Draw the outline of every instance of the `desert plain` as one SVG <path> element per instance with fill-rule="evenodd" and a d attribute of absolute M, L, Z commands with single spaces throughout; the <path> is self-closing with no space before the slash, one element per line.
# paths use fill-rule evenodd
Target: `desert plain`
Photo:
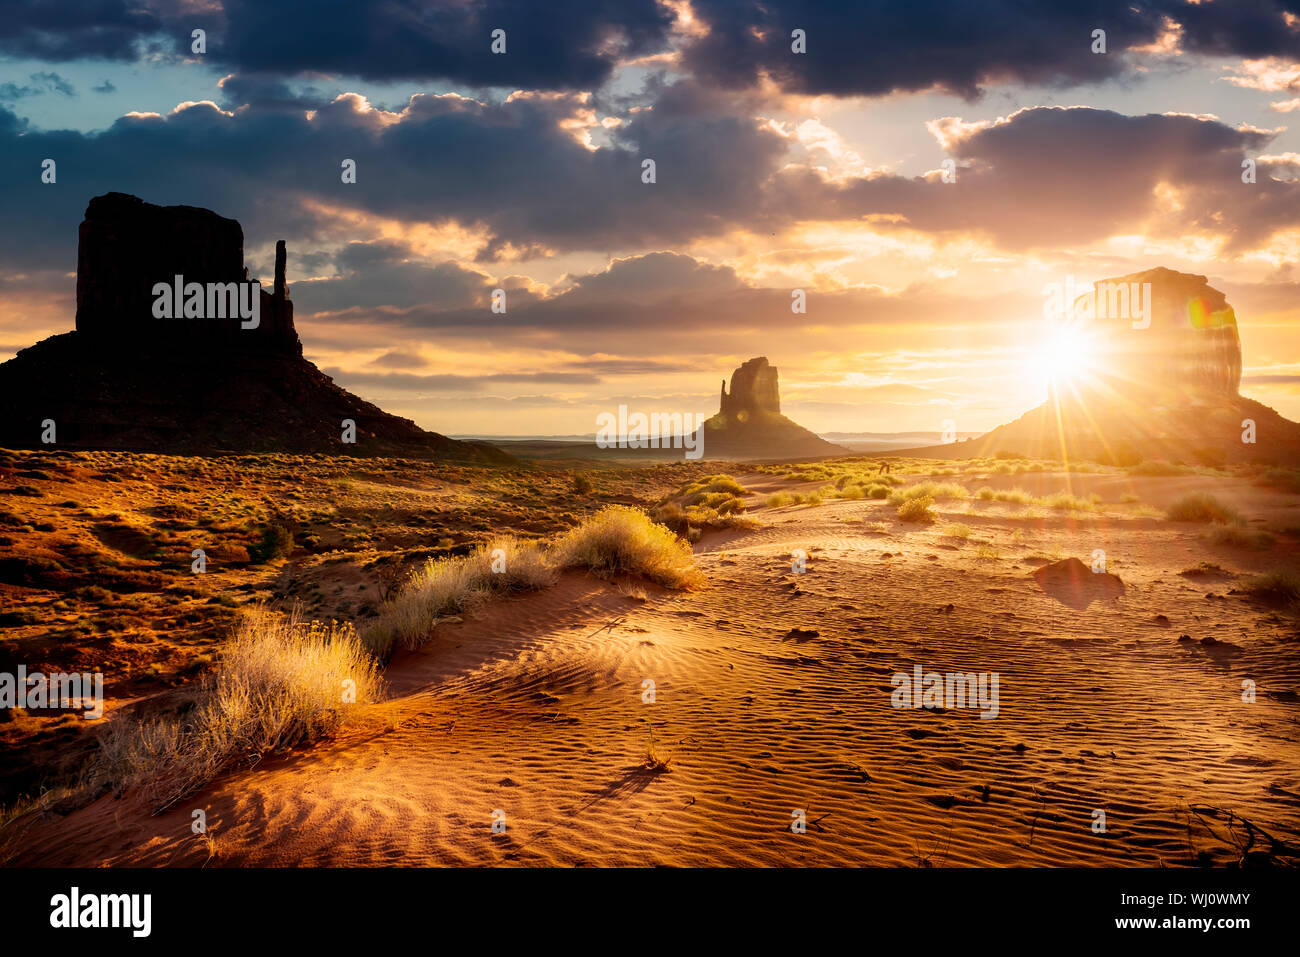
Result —
<path fill-rule="evenodd" d="M 105 717 L 21 710 L 0 726 L 3 794 L 0 859 L 13 866 L 479 865 L 1235 867 L 1295 864 L 1300 854 L 1300 647 L 1296 585 L 1300 492 L 1295 471 L 1251 465 L 1094 465 L 999 455 L 954 461 L 861 455 L 796 463 L 683 462 L 645 466 L 553 460 L 501 467 L 307 455 L 176 457 L 124 452 L 8 452 L 0 460 L 0 650 L 31 669 L 103 671 Z M 384 653 L 381 694 L 308 743 L 243 756 L 168 805 L 86 776 L 108 728 L 186 710 L 240 617 L 254 608 L 368 628 L 422 563 L 455 562 L 502 541 L 551 541 L 611 507 L 636 510 L 681 535 L 690 570 L 674 588 L 640 574 L 560 567 L 545 585 L 477 598 Z M 897 707 L 898 678 L 928 672 L 997 676 L 997 707 Z M 192 550 L 205 550 L 207 570 L 192 571 Z"/>

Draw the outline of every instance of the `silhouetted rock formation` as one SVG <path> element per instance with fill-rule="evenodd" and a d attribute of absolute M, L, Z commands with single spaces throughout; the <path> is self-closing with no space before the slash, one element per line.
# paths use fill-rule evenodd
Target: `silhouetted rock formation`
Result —
<path fill-rule="evenodd" d="M 732 373 L 730 393 L 724 380 L 721 392 L 719 412 L 703 423 L 703 458 L 791 458 L 843 454 L 846 450 L 822 439 L 780 413 L 778 370 L 764 357 L 756 357 L 745 362 Z"/>
<path fill-rule="evenodd" d="M 780 405 L 777 369 L 769 365 L 766 357 L 758 357 L 745 362 L 733 372 L 730 396 L 724 379 L 721 395 L 719 415 L 732 419 L 741 419 L 763 413 L 780 414 Z"/>
<path fill-rule="evenodd" d="M 245 282 L 242 227 L 237 222 L 191 206 L 158 207 L 126 194 L 110 193 L 91 200 L 79 234 L 76 331 L 50 337 L 0 365 L 0 446 L 15 448 L 103 448 L 164 453 L 275 452 L 442 457 L 491 462 L 513 461 L 508 454 L 485 444 L 451 440 L 384 411 L 337 386 L 302 355 L 287 284 L 287 252 L 282 239 L 276 246 L 274 286 L 259 291 L 260 316 L 256 327 L 243 327 L 240 318 L 155 318 L 153 286 L 182 276 L 185 284 Z M 344 420 L 355 422 L 355 443 L 343 443 Z M 42 443 L 47 421 L 54 422 L 55 443 Z"/>
<path fill-rule="evenodd" d="M 1242 363 L 1236 316 L 1223 293 L 1210 286 L 1206 277 L 1159 268 L 1096 282 L 1093 292 L 1075 300 L 1075 310 L 1085 309 L 1084 328 L 1095 352 L 1093 369 L 1053 388 L 1048 401 L 1018 419 L 973 440 L 902 452 L 948 458 L 986 456 L 1002 451 L 1043 458 L 1098 461 L 1126 465 L 1149 459 L 1208 465 L 1233 462 L 1300 463 L 1300 425 L 1284 418 L 1274 410 L 1238 393 Z M 1149 315 L 1123 309 L 1119 288 L 1140 292 L 1150 283 Z M 1253 424 L 1254 442 L 1242 442 L 1248 421 Z"/>
<path fill-rule="evenodd" d="M 121 343 L 173 344 L 187 350 L 212 344 L 302 356 L 302 347 L 293 324 L 293 311 L 284 279 L 285 253 L 283 241 L 277 243 L 277 282 L 273 292 L 261 290 L 259 323 L 255 328 L 241 328 L 241 318 L 154 318 L 155 284 L 172 284 L 179 275 L 185 284 L 236 283 L 248 280 L 243 257 L 243 232 L 239 223 L 205 209 L 186 206 L 157 206 L 123 193 L 109 193 L 91 200 L 79 230 L 76 330 L 86 337 Z"/>
<path fill-rule="evenodd" d="M 1076 314 L 1092 315 L 1089 323 L 1097 354 L 1095 381 L 1080 383 L 1090 401 L 1124 401 L 1167 405 L 1215 403 L 1238 394 L 1242 363 L 1235 313 L 1223 293 L 1209 286 L 1207 277 L 1158 268 L 1096 282 L 1093 292 L 1075 300 Z M 1149 315 L 1136 316 L 1131 294 L 1142 294 L 1147 287 L 1150 291 Z M 1092 298 L 1092 309 L 1088 310 L 1087 299 Z"/>

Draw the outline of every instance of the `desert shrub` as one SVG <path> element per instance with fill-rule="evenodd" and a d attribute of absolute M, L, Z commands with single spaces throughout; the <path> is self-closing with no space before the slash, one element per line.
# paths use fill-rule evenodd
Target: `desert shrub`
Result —
<path fill-rule="evenodd" d="M 873 484 L 867 488 L 867 497 L 871 499 L 885 499 L 889 497 L 890 491 L 890 487 L 883 484 Z"/>
<path fill-rule="evenodd" d="M 1235 525 L 1216 524 L 1207 534 L 1208 540 L 1215 545 L 1263 551 L 1272 548 L 1276 543 L 1275 537 L 1264 531 L 1245 528 Z"/>
<path fill-rule="evenodd" d="M 988 486 L 983 486 L 977 491 L 976 496 L 979 499 L 983 501 L 992 501 L 995 497 L 995 490 Z"/>
<path fill-rule="evenodd" d="M 1278 488 L 1290 492 L 1300 494 L 1300 471 L 1292 469 L 1280 468 L 1269 468 L 1258 479 L 1258 484 Z"/>
<path fill-rule="evenodd" d="M 1025 455 L 1019 452 L 1010 450 L 1001 449 L 994 452 L 994 458 L 1000 460 L 1022 460 L 1027 459 Z"/>
<path fill-rule="evenodd" d="M 1166 509 L 1166 515 L 1169 520 L 1180 522 L 1215 522 L 1227 524 L 1244 524 L 1244 520 L 1236 510 L 1207 493 L 1193 493 L 1177 500 Z"/>
<path fill-rule="evenodd" d="M 963 540 L 969 539 L 972 530 L 967 525 L 959 523 L 947 524 L 943 529 L 942 536 Z"/>
<path fill-rule="evenodd" d="M 259 541 L 256 545 L 249 546 L 248 550 L 251 560 L 258 563 L 263 563 L 288 556 L 292 552 L 293 546 L 293 535 L 289 528 L 283 525 L 277 524 L 264 527 Z"/>
<path fill-rule="evenodd" d="M 793 498 L 788 492 L 776 492 L 767 496 L 764 503 L 769 507 L 782 507 L 793 503 Z"/>
<path fill-rule="evenodd" d="M 8 494 L 31 497 L 44 497 L 45 493 L 41 490 L 35 487 L 27 485 L 17 485 L 1 490 Z"/>
<path fill-rule="evenodd" d="M 742 496 L 748 494 L 748 490 L 731 476 L 719 474 L 705 477 L 682 488 L 679 494 L 686 496 L 684 504 L 689 505 L 694 504 L 705 495 L 711 493 L 727 493 L 734 496 Z"/>
<path fill-rule="evenodd" d="M 380 609 L 378 618 L 363 629 L 363 641 L 378 658 L 386 658 L 396 644 L 415 647 L 423 641 L 440 619 L 456 614 L 492 596 L 520 590 L 541 589 L 555 581 L 555 574 L 538 543 L 502 538 L 481 545 L 469 555 L 431 559 L 415 572 Z"/>
<path fill-rule="evenodd" d="M 139 720 L 115 719 L 107 724 L 90 771 L 91 782 L 122 788 L 135 787 L 157 810 L 169 807 L 225 771 L 269 753 L 308 743 L 334 731 L 357 706 L 378 700 L 383 690 L 377 662 L 368 654 L 350 625 L 308 623 L 258 607 L 244 614 L 224 650 L 215 673 L 200 685 L 194 704 L 187 713 Z M 344 681 L 351 681 L 355 700 L 344 701 Z"/>
<path fill-rule="evenodd" d="M 1034 500 L 1033 496 L 1024 489 L 1018 487 L 1008 490 L 997 491 L 994 496 L 995 501 L 1024 505 L 1032 504 Z"/>
<path fill-rule="evenodd" d="M 1173 476 L 1187 474 L 1193 470 L 1185 466 L 1175 464 L 1162 460 L 1145 460 L 1128 468 L 1128 474 L 1139 476 Z"/>
<path fill-rule="evenodd" d="M 969 498 L 970 494 L 967 489 L 957 483 L 938 483 L 927 481 L 906 488 L 895 490 L 889 494 L 889 501 L 894 504 L 899 504 L 916 498 L 930 498 L 932 501 Z"/>
<path fill-rule="evenodd" d="M 921 496 L 908 499 L 901 503 L 898 509 L 898 517 L 904 522 L 932 524 L 938 517 L 933 509 L 934 499 L 928 495 L 921 495 Z"/>
<path fill-rule="evenodd" d="M 654 523 L 643 511 L 625 506 L 609 506 L 557 539 L 551 548 L 551 558 L 558 568 L 584 567 L 601 577 L 622 574 L 639 574 L 668 587 L 683 588 L 697 585 L 701 577 L 688 545 L 663 526 Z"/>
<path fill-rule="evenodd" d="M 862 485 L 851 485 L 846 487 L 842 487 L 838 495 L 839 498 L 849 500 L 860 500 L 866 497 L 866 492 Z"/>
<path fill-rule="evenodd" d="M 831 479 L 831 474 L 828 469 L 822 466 L 814 466 L 800 471 L 790 472 L 785 475 L 785 478 L 790 481 L 804 482 L 825 481 Z"/>
<path fill-rule="evenodd" d="M 1249 595 L 1270 604 L 1293 608 L 1300 604 L 1300 575 L 1290 569 L 1273 571 L 1251 578 L 1244 584 L 1243 589 Z"/>
<path fill-rule="evenodd" d="M 593 489 L 593 483 L 589 476 L 584 473 L 578 473 L 573 476 L 571 484 L 572 491 L 577 494 L 582 495 L 587 495 L 591 493 Z"/>
<path fill-rule="evenodd" d="M 1042 504 L 1051 508 L 1062 511 L 1097 511 L 1097 502 L 1091 499 L 1087 499 L 1064 492 L 1059 492 L 1044 498 Z"/>

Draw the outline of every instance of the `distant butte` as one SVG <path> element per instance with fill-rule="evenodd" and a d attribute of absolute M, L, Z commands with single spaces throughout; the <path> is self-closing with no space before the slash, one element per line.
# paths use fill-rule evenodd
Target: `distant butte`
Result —
<path fill-rule="evenodd" d="M 511 456 L 486 444 L 455 441 L 386 412 L 343 389 L 305 358 L 295 326 L 287 279 L 287 249 L 277 242 L 274 284 L 261 290 L 259 324 L 243 326 L 239 318 L 155 318 L 153 286 L 183 275 L 185 283 L 228 284 L 247 281 L 241 224 L 205 209 L 187 206 L 158 206 L 126 194 L 111 193 L 91 199 L 79 231 L 76 329 L 41 341 L 0 365 L 0 446 L 12 448 L 86 448 L 181 454 L 235 452 L 330 453 L 363 456 L 433 457 L 486 462 L 512 462 Z M 343 443 L 344 419 L 355 422 L 355 443 Z M 55 423 L 55 443 L 43 444 L 44 422 Z"/>
<path fill-rule="evenodd" d="M 847 450 L 823 439 L 781 414 L 778 369 L 770 365 L 766 357 L 756 357 L 748 360 L 732 372 L 730 392 L 724 379 L 721 391 L 719 412 L 703 423 L 703 457 L 740 459 L 813 457 L 845 454 Z"/>
<path fill-rule="evenodd" d="M 1052 389 L 1048 401 L 1015 420 L 972 440 L 899 452 L 945 458 L 987 457 L 1000 451 L 1035 457 L 1132 465 L 1149 458 L 1195 465 L 1214 465 L 1238 462 L 1300 465 L 1300 424 L 1287 420 L 1270 407 L 1241 395 L 1242 354 L 1235 311 L 1222 292 L 1210 286 L 1207 277 L 1161 267 L 1100 281 L 1075 301 L 1076 315 L 1091 302 L 1091 315 L 1080 321 L 1096 352 L 1092 371 Z M 1140 291 L 1149 284 L 1149 316 L 1111 306 L 1123 303 L 1119 290 Z M 1242 441 L 1250 423 L 1253 442 Z"/>

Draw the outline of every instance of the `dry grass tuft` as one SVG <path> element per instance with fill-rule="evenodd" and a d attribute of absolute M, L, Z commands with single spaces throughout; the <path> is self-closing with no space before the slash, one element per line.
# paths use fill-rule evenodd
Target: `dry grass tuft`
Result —
<path fill-rule="evenodd" d="M 937 516 L 933 508 L 934 501 L 928 494 L 908 499 L 899 506 L 897 515 L 901 521 L 914 523 L 929 524 L 937 521 Z"/>
<path fill-rule="evenodd" d="M 639 574 L 659 584 L 674 588 L 691 588 L 701 583 L 702 575 L 695 563 L 689 545 L 663 526 L 656 524 L 641 510 L 625 506 L 609 506 L 597 513 L 582 524 L 559 537 L 552 546 L 549 557 L 560 568 L 585 568 L 602 577 L 624 574 Z"/>
<path fill-rule="evenodd" d="M 118 789 L 135 788 L 157 810 L 165 809 L 225 771 L 258 758 L 317 740 L 338 728 L 358 706 L 376 701 L 383 692 L 377 663 L 366 651 L 350 624 L 303 622 L 295 616 L 283 616 L 259 606 L 243 614 L 213 676 L 200 685 L 193 707 L 186 713 L 134 722 L 111 720 L 100 740 L 100 750 L 90 770 L 91 785 L 108 784 Z"/>
<path fill-rule="evenodd" d="M 1179 499 L 1171 504 L 1166 511 L 1166 515 L 1170 521 L 1185 522 L 1216 522 L 1225 524 L 1244 525 L 1244 520 L 1236 510 L 1211 495 L 1204 493 L 1194 493 Z"/>
<path fill-rule="evenodd" d="M 430 560 L 401 586 L 395 595 L 381 607 L 378 619 L 363 629 L 365 645 L 381 660 L 386 659 L 396 645 L 418 646 L 440 619 L 459 613 L 490 597 L 516 591 L 541 589 L 555 582 L 555 572 L 548 562 L 540 544 L 502 537 L 484 544 L 470 555 Z"/>

